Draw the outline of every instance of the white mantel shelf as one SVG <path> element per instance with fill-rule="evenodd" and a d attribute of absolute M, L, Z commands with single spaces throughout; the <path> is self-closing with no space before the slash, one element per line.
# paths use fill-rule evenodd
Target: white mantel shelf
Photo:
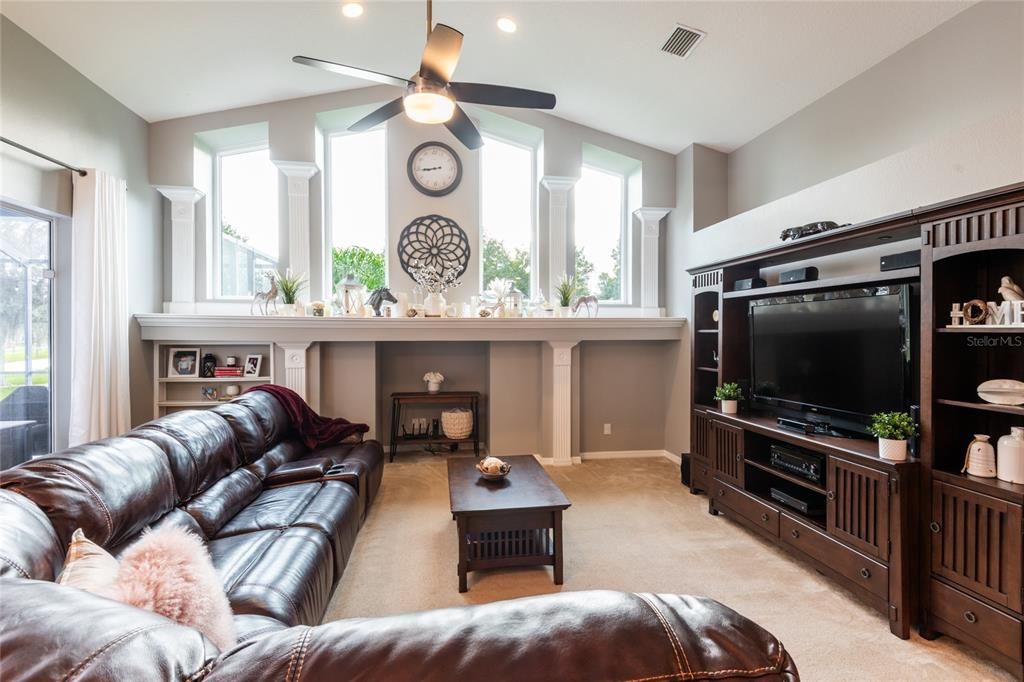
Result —
<path fill-rule="evenodd" d="M 523 341 L 556 342 L 607 341 L 677 341 L 681 339 L 686 318 L 650 317 L 483 319 L 455 318 L 417 319 L 382 318 L 304 317 L 228 315 L 136 314 L 142 339 L 155 341 L 260 342 L 288 343 L 303 342 L 432 341 Z"/>

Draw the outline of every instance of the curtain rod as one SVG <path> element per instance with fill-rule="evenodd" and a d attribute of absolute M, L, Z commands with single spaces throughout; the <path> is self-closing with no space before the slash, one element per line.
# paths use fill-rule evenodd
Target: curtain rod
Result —
<path fill-rule="evenodd" d="M 87 175 L 86 170 L 68 164 L 58 160 L 50 156 L 30 148 L 4 137 L 0 137 L 0 141 L 28 153 L 36 156 L 74 172 L 83 177 Z"/>

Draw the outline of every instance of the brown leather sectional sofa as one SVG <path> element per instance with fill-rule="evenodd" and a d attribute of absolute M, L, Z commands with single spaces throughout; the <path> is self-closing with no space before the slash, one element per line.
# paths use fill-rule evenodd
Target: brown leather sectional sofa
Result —
<path fill-rule="evenodd" d="M 758 626 L 713 601 L 688 597 L 600 592 L 572 593 L 385 618 L 344 620 L 317 627 L 352 552 L 356 536 L 380 486 L 384 459 L 380 443 L 369 441 L 309 451 L 294 435 L 287 414 L 270 394 L 251 393 L 208 411 L 180 412 L 149 423 L 121 437 L 80 446 L 31 461 L 0 473 L 0 678 L 7 680 L 67 679 L 112 680 L 357 680 L 551 680 L 798 679 L 795 667 L 779 641 Z M 157 615 L 54 583 L 75 528 L 116 554 L 136 539 L 144 529 L 168 524 L 190 529 L 204 538 L 234 611 L 241 644 L 223 653 L 196 631 Z"/>

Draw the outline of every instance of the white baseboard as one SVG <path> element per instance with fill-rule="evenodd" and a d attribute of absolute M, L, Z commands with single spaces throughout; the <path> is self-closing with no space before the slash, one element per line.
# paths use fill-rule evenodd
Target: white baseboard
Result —
<path fill-rule="evenodd" d="M 545 457 L 535 453 L 532 454 L 542 465 L 551 466 L 566 466 L 561 463 L 556 463 L 552 457 Z M 571 464 L 582 464 L 581 456 L 573 456 L 571 459 Z"/>
<path fill-rule="evenodd" d="M 634 451 L 604 451 L 586 452 L 580 453 L 580 459 L 585 460 L 618 459 L 645 458 L 664 458 L 677 464 L 681 462 L 681 457 L 666 450 L 636 450 Z"/>

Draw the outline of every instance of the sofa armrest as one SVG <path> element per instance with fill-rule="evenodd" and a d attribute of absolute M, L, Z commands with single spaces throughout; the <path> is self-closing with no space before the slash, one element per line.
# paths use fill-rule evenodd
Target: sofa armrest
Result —
<path fill-rule="evenodd" d="M 271 487 L 300 482 L 306 482 L 321 479 L 332 464 L 332 459 L 324 457 L 325 458 L 309 458 L 282 464 L 269 473 L 264 480 L 264 486 Z"/>
<path fill-rule="evenodd" d="M 486 679 L 490 682 L 533 680 L 648 680 L 652 682 L 731 678 L 795 681 L 799 679 L 795 666 L 779 640 L 754 623 L 712 600 L 694 597 L 594 591 L 551 595 L 380 618 L 342 620 L 320 626 L 289 628 L 239 645 L 219 658 L 207 680 L 363 680 L 386 679 L 390 682 Z"/>

